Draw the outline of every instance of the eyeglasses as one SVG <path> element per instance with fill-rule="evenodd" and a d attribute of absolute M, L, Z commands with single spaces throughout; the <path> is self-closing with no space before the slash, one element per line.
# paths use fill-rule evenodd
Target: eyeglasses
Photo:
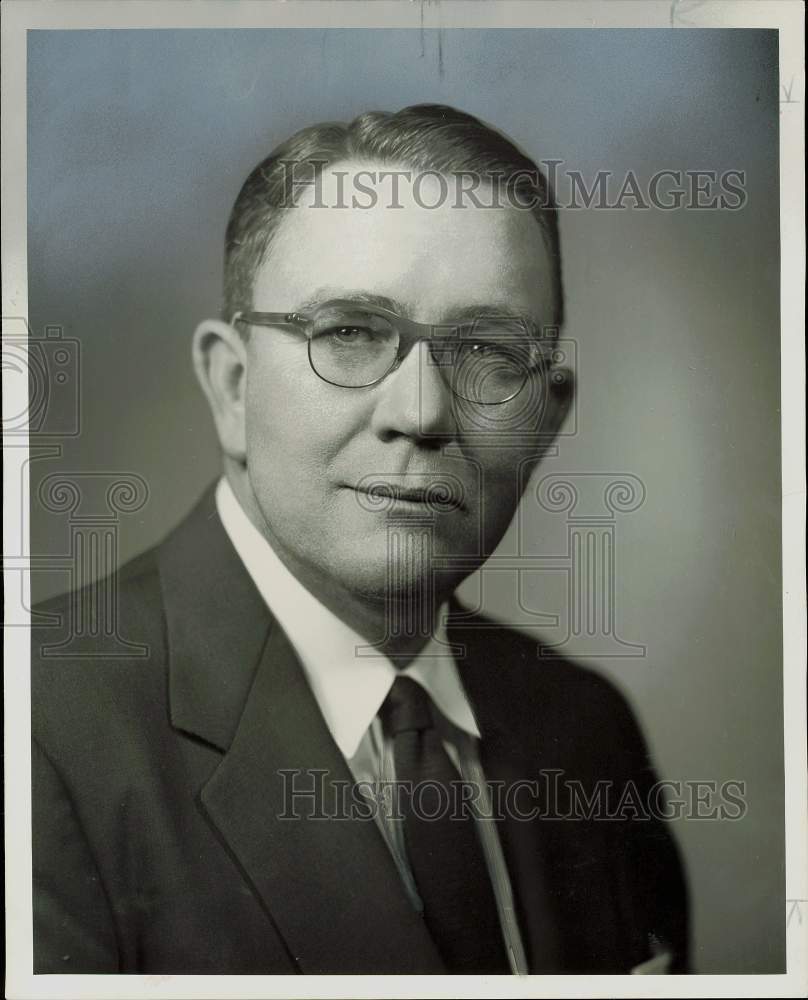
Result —
<path fill-rule="evenodd" d="M 291 312 L 236 312 L 231 323 L 267 327 L 294 327 L 307 337 L 309 362 L 316 375 L 327 383 L 344 388 L 365 388 L 379 383 L 400 365 L 410 347 L 421 339 L 429 342 L 433 361 L 452 392 L 463 400 L 484 405 L 503 404 L 515 398 L 529 380 L 543 374 L 551 362 L 551 341 L 541 342 L 534 332 L 531 336 L 523 319 L 505 317 L 480 317 L 471 322 L 438 327 L 413 321 L 384 308 L 343 300 L 334 300 L 319 305 L 308 315 Z"/>

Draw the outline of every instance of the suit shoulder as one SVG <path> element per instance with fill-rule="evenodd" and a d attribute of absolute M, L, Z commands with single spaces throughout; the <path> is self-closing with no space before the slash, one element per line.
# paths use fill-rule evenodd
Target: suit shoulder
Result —
<path fill-rule="evenodd" d="M 44 601 L 33 609 L 31 639 L 32 726 L 37 737 L 75 724 L 85 724 L 90 715 L 101 716 L 103 706 L 111 716 L 130 707 L 133 711 L 141 697 L 155 698 L 162 695 L 165 640 L 164 616 L 155 553 L 152 549 L 133 559 L 111 575 L 85 587 Z"/>
<path fill-rule="evenodd" d="M 111 574 L 79 588 L 50 598 L 37 604 L 32 610 L 32 636 L 49 647 L 60 632 L 62 638 L 84 638 L 87 655 L 92 655 L 102 649 L 105 635 L 128 620 L 141 627 L 148 627 L 150 620 L 159 620 L 162 614 L 162 606 L 155 547 L 130 560 Z M 94 639 L 100 644 L 98 650 L 93 647 Z M 36 652 L 38 645 L 35 641 L 32 650 Z"/>
<path fill-rule="evenodd" d="M 136 599 L 157 584 L 157 547 L 153 547 L 130 559 L 111 574 L 80 588 L 58 594 L 37 603 L 32 610 L 32 629 L 47 627 L 48 622 L 42 621 L 57 615 L 61 616 L 69 612 L 71 604 L 91 605 L 96 596 L 116 590 L 121 602 L 126 602 L 130 598 Z"/>
<path fill-rule="evenodd" d="M 464 630 L 464 642 L 469 639 L 481 648 L 483 656 L 502 681 L 506 678 L 524 690 L 540 689 L 545 695 L 555 691 L 601 703 L 608 702 L 616 707 L 620 704 L 627 706 L 626 700 L 616 684 L 598 671 L 583 664 L 561 650 L 549 654 L 543 637 L 537 633 L 529 634 L 481 613 L 468 618 Z"/>
<path fill-rule="evenodd" d="M 488 698 L 506 707 L 515 724 L 533 725 L 537 719 L 554 730 L 605 741 L 617 753 L 627 752 L 644 754 L 645 742 L 634 711 L 619 685 L 599 671 L 578 661 L 560 651 L 552 656 L 542 655 L 543 637 L 536 633 L 529 634 L 484 615 L 465 616 L 463 627 L 456 635 L 464 645 L 468 659 L 468 673 L 476 686 L 479 697 Z"/>
<path fill-rule="evenodd" d="M 544 644 L 543 637 L 531 636 L 514 629 L 510 629 L 516 646 L 528 648 L 533 659 L 533 678 L 544 688 L 551 685 L 577 698 L 612 711 L 631 712 L 628 701 L 617 683 L 594 668 L 584 664 L 562 650 L 551 656 L 542 654 L 541 648 Z"/>

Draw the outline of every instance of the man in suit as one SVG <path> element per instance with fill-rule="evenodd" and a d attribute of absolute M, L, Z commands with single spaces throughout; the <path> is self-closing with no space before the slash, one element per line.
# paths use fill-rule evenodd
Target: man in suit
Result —
<path fill-rule="evenodd" d="M 60 629 L 39 629 L 33 639 L 34 962 L 37 972 L 253 973 L 467 973 L 684 971 L 687 967 L 687 903 L 679 855 L 660 818 L 625 809 L 607 817 L 582 809 L 574 790 L 610 786 L 615 802 L 651 798 L 656 779 L 639 729 L 623 698 L 603 678 L 568 661 L 541 659 L 532 639 L 459 607 L 453 591 L 494 550 L 513 516 L 528 477 L 563 420 L 570 400 L 569 378 L 552 368 L 552 344 L 563 314 L 557 219 L 542 173 L 509 140 L 469 115 L 436 105 L 304 129 L 255 168 L 237 198 L 227 230 L 224 315 L 201 323 L 194 336 L 193 364 L 212 411 L 223 454 L 223 477 L 165 542 L 123 567 L 116 580 L 119 629 L 149 655 L 130 659 L 55 657 Z M 69 629 L 68 603 L 49 607 Z"/>

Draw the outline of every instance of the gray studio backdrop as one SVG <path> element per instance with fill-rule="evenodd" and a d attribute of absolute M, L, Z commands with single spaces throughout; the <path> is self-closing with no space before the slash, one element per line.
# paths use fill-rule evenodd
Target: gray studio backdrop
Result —
<path fill-rule="evenodd" d="M 465 597 L 526 628 L 544 622 L 543 634 L 592 655 L 585 661 L 615 678 L 637 708 L 663 776 L 675 780 L 744 781 L 748 812 L 740 820 L 684 819 L 675 822 L 692 889 L 696 972 L 782 972 L 785 952 L 780 543 L 778 140 L 777 40 L 774 31 L 365 30 L 135 31 L 29 32 L 28 106 L 29 310 L 31 329 L 53 364 L 61 338 L 66 379 L 52 378 L 31 460 L 31 554 L 47 558 L 31 581 L 35 599 L 66 589 L 82 529 L 106 538 L 83 574 L 146 549 L 177 522 L 218 470 L 212 423 L 189 366 L 189 338 L 198 318 L 219 312 L 222 235 L 229 209 L 247 171 L 276 143 L 305 124 L 425 101 L 456 104 L 505 130 L 535 157 L 561 160 L 591 181 L 598 169 L 648 178 L 657 170 L 744 170 L 748 201 L 741 211 L 567 210 L 560 219 L 569 317 L 563 334 L 575 343 L 578 397 L 569 432 L 535 478 L 554 473 L 580 491 L 580 506 L 566 511 L 558 489 L 541 501 L 533 489 L 501 552 L 522 554 L 526 571 L 494 570 L 463 585 Z M 614 579 L 607 578 L 616 631 L 570 629 L 571 538 L 580 515 L 597 518 L 590 537 L 614 545 Z M 81 484 L 81 504 L 57 488 L 60 475 Z M 133 494 L 104 492 L 117 475 L 130 483 Z M 629 482 L 604 505 L 604 483 Z M 149 496 L 131 499 L 142 480 Z"/>

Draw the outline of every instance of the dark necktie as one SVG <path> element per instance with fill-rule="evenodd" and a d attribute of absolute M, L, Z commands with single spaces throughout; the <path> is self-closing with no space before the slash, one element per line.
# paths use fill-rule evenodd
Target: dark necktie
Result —
<path fill-rule="evenodd" d="M 474 818 L 467 809 L 453 808 L 462 799 L 451 794 L 461 781 L 433 724 L 430 696 L 416 681 L 401 675 L 395 681 L 379 713 L 386 730 L 393 740 L 396 781 L 405 784 L 399 799 L 404 820 L 404 835 L 410 866 L 424 906 L 424 919 L 450 973 L 510 973 L 503 942 L 496 904 Z"/>

